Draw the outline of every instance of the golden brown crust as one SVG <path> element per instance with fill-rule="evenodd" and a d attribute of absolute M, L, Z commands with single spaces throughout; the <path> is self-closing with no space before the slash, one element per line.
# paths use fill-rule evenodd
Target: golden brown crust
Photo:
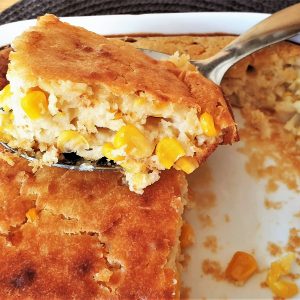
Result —
<path fill-rule="evenodd" d="M 159 100 L 180 103 L 192 107 L 196 107 L 201 113 L 208 109 L 215 119 L 217 127 L 222 130 L 228 127 L 236 127 L 219 87 L 196 72 L 188 72 L 182 77 L 182 71 L 170 62 L 157 61 L 149 57 L 133 47 L 121 41 L 115 42 L 81 28 L 72 26 L 62 22 L 53 15 L 46 15 L 38 19 L 38 25 L 23 34 L 13 42 L 13 47 L 16 52 L 11 53 L 10 57 L 12 61 L 10 68 L 16 70 L 20 73 L 24 72 L 29 76 L 40 77 L 47 80 L 70 80 L 74 82 L 84 82 L 92 86 L 100 83 L 104 83 L 117 93 L 137 93 L 144 91 L 152 95 Z M 231 142 L 236 139 L 236 130 L 229 130 L 230 136 L 226 136 L 225 140 Z"/>
<path fill-rule="evenodd" d="M 0 90 L 8 83 L 6 77 L 6 75 L 8 67 L 8 60 L 9 54 L 11 50 L 11 48 L 9 47 L 4 47 L 4 48 L 0 50 Z"/>
<path fill-rule="evenodd" d="M 99 173 L 77 172 L 45 167 L 33 175 L 22 159 L 8 155 L 16 162 L 13 168 L 0 159 L 0 207 L 5 208 L 1 215 L 2 227 L 10 230 L 0 231 L 0 299 L 69 299 L 73 297 L 77 299 L 97 299 L 101 298 L 118 299 L 169 299 L 176 290 L 176 284 L 173 280 L 177 275 L 174 267 L 168 264 L 171 249 L 176 245 L 183 207 L 181 196 L 186 184 L 183 174 L 175 170 L 163 172 L 160 181 L 147 188 L 142 196 L 129 191 L 122 183 L 122 175 L 116 172 Z M 112 273 L 109 282 L 96 282 L 92 276 L 104 269 L 109 269 Z M 37 207 L 38 219 L 33 223 L 26 221 L 25 213 L 31 207 Z M 26 205 L 20 207 L 20 199 L 26 199 Z M 4 217 L 15 213 L 19 214 L 17 218 Z M 11 204 L 5 207 L 6 203 Z"/>

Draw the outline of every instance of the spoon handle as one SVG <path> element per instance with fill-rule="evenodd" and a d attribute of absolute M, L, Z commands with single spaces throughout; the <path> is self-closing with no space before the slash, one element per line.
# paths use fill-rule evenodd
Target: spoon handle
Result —
<path fill-rule="evenodd" d="M 260 49 L 291 37 L 297 34 L 300 30 L 300 3 L 294 5 L 279 11 L 273 14 L 256 25 L 241 35 L 215 55 L 207 59 L 199 61 L 192 61 L 197 66 L 199 71 L 206 77 L 218 84 L 220 83 L 226 71 L 235 63 L 245 57 Z"/>

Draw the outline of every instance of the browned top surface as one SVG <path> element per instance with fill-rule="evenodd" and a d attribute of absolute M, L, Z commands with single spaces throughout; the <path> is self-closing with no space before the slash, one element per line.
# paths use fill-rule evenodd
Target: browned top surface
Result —
<path fill-rule="evenodd" d="M 82 28 L 72 26 L 62 22 L 52 15 L 46 15 L 38 19 L 38 24 L 23 34 L 14 41 L 13 46 L 16 52 L 11 54 L 12 61 L 10 68 L 28 75 L 38 76 L 46 79 L 61 80 L 70 80 L 74 82 L 83 82 L 93 85 L 104 83 L 117 93 L 138 93 L 142 91 L 148 92 L 161 101 L 171 101 L 194 107 L 201 111 L 207 111 L 214 116 L 217 126 L 222 129 L 231 128 L 227 131 L 226 141 L 230 142 L 234 140 L 236 134 L 233 120 L 219 87 L 196 72 L 182 72 L 170 62 L 160 62 L 152 59 L 130 45 L 119 41 L 112 41 Z"/>
<path fill-rule="evenodd" d="M 161 180 L 145 190 L 143 197 L 131 192 L 121 182 L 121 173 L 97 173 L 66 171 L 55 168 L 43 168 L 33 175 L 22 159 L 13 158 L 16 164 L 11 168 L 4 160 L 0 160 L 0 299 L 69 299 L 73 297 L 77 299 L 91 299 L 103 297 L 112 298 L 155 299 L 170 298 L 176 287 L 172 282 L 176 275 L 172 269 L 166 266 L 171 250 L 177 238 L 177 231 L 181 223 L 182 203 L 180 197 L 182 188 L 185 184 L 184 176 L 180 172 L 172 171 L 162 173 Z M 92 277 L 105 268 L 114 273 L 108 282 L 96 282 Z M 26 222 L 25 212 L 34 206 L 38 211 L 38 218 L 35 223 Z"/>

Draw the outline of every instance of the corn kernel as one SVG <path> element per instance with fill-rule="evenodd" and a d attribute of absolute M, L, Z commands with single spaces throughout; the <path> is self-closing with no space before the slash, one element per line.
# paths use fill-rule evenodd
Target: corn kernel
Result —
<path fill-rule="evenodd" d="M 38 216 L 36 208 L 32 208 L 28 210 L 26 214 L 26 217 L 28 221 L 33 223 L 36 220 Z"/>
<path fill-rule="evenodd" d="M 156 154 L 158 158 L 160 163 L 167 169 L 170 169 L 177 160 L 181 157 L 185 155 L 185 151 L 184 149 L 177 139 L 173 138 L 164 138 L 158 142 L 156 149 Z"/>
<path fill-rule="evenodd" d="M 7 143 L 12 137 L 11 138 L 11 133 L 13 130 L 13 126 L 12 121 L 14 118 L 13 113 L 0 113 L 0 141 Z"/>
<path fill-rule="evenodd" d="M 177 170 L 181 170 L 188 174 L 191 174 L 197 167 L 198 169 L 199 164 L 195 157 L 189 157 L 185 156 L 178 159 L 174 165 L 175 169 Z"/>
<path fill-rule="evenodd" d="M 118 161 L 126 159 L 122 156 L 114 155 L 113 152 L 115 150 L 114 146 L 110 143 L 105 143 L 102 148 L 102 152 L 104 156 L 110 160 Z"/>
<path fill-rule="evenodd" d="M 278 260 L 272 263 L 270 269 L 268 273 L 266 282 L 272 291 L 277 297 L 281 297 L 285 298 L 292 297 L 298 293 L 298 288 L 296 284 L 292 282 L 281 280 L 281 277 L 288 274 L 290 272 L 292 264 L 296 257 L 294 253 L 290 253 Z"/>
<path fill-rule="evenodd" d="M 12 94 L 11 89 L 9 84 L 7 85 L 1 90 L 0 95 L 0 104 L 5 102 L 5 100 L 7 100 L 10 96 L 11 98 Z"/>
<path fill-rule="evenodd" d="M 143 158 L 151 156 L 154 147 L 151 142 L 147 139 L 139 129 L 132 125 L 125 125 L 117 132 L 113 140 L 113 144 L 115 148 L 120 148 L 125 146 L 125 152 L 135 158 Z"/>
<path fill-rule="evenodd" d="M 242 283 L 246 281 L 256 272 L 257 268 L 257 263 L 254 257 L 251 255 L 245 252 L 243 252 L 239 251 L 235 253 L 226 269 L 225 273 L 227 278 L 234 281 Z"/>
<path fill-rule="evenodd" d="M 29 91 L 21 100 L 21 107 L 22 107 L 24 111 L 30 119 L 35 120 L 39 118 L 43 115 L 48 111 L 48 100 L 45 93 L 41 91 Z"/>
<path fill-rule="evenodd" d="M 209 113 L 205 112 L 200 117 L 200 124 L 203 131 L 205 135 L 209 137 L 213 137 L 217 136 L 217 132 L 215 127 L 213 118 Z"/>
<path fill-rule="evenodd" d="M 1 132 L 1 128 L 0 131 L 0 141 L 6 143 L 8 143 L 12 138 L 12 136 L 4 132 Z"/>
<path fill-rule="evenodd" d="M 134 105 L 139 106 L 144 105 L 146 102 L 145 98 L 141 97 L 139 97 L 134 100 Z"/>
<path fill-rule="evenodd" d="M 79 133 L 75 131 L 71 130 L 62 131 L 57 140 L 57 148 L 64 152 L 76 151 L 78 149 L 87 149 L 89 148 L 89 144 L 87 140 Z"/>
<path fill-rule="evenodd" d="M 268 285 L 274 294 L 275 295 L 278 297 L 283 298 L 289 298 L 295 296 L 298 292 L 298 288 L 296 284 L 292 282 L 281 280 L 277 281 L 276 281 L 269 283 L 268 284 Z"/>
<path fill-rule="evenodd" d="M 295 259 L 296 258 L 294 253 L 290 253 L 288 254 L 276 261 L 275 261 L 272 263 L 271 264 L 267 279 L 267 282 L 275 281 L 279 280 L 280 277 L 289 273 L 291 269 L 292 264 Z"/>

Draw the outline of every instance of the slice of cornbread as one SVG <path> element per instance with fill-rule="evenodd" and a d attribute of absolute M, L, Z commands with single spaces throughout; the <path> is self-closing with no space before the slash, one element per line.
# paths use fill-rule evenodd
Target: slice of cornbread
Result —
<path fill-rule="evenodd" d="M 122 174 L 114 172 L 98 173 L 67 171 L 55 168 L 45 167 L 33 174 L 24 160 L 5 154 L 6 161 L 0 151 L 0 246 L 0 299 L 169 299 L 179 297 L 179 280 L 178 260 L 180 253 L 179 237 L 182 223 L 181 217 L 186 199 L 187 188 L 184 173 L 174 170 L 162 172 L 160 180 L 144 190 L 143 196 L 130 192 L 127 186 L 122 185 Z M 7 164 L 13 160 L 14 166 Z"/>
<path fill-rule="evenodd" d="M 141 194 L 144 188 L 158 180 L 160 171 L 174 167 L 190 174 L 220 143 L 233 143 L 237 138 L 236 126 L 229 108 L 219 87 L 205 78 L 188 62 L 187 57 L 175 55 L 168 61 L 156 61 L 133 47 L 121 41 L 113 41 L 84 29 L 64 23 L 51 14 L 38 19 L 37 25 L 16 38 L 12 45 L 14 50 L 10 55 L 10 62 L 7 77 L 10 83 L 5 89 L 2 95 L 2 105 L 4 112 L 2 116 L 6 138 L 10 146 L 23 149 L 29 153 L 38 152 L 41 163 L 50 165 L 57 162 L 62 153 L 75 152 L 85 159 L 95 161 L 104 157 L 114 160 L 123 167 L 130 189 Z"/>

